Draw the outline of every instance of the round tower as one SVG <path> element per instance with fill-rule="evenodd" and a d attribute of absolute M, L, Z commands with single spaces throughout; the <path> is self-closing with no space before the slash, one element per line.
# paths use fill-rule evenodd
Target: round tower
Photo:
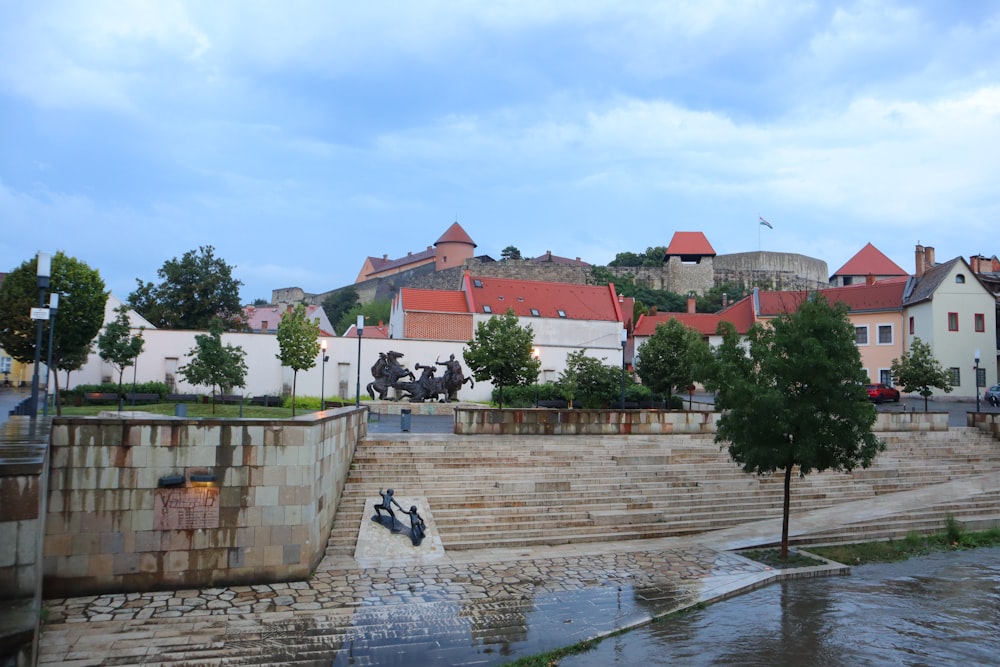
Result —
<path fill-rule="evenodd" d="M 440 271 L 445 269 L 464 265 L 467 260 L 473 258 L 476 244 L 456 220 L 434 244 L 436 271 Z"/>

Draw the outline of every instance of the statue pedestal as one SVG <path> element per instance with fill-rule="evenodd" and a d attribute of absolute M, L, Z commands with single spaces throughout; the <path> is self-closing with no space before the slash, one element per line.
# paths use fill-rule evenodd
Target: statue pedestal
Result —
<path fill-rule="evenodd" d="M 360 522 L 357 544 L 354 557 L 364 567 L 387 565 L 398 565 L 417 562 L 431 562 L 445 557 L 445 552 L 426 498 L 397 495 L 396 500 L 403 507 L 407 509 L 414 504 L 425 524 L 425 534 L 419 546 L 414 546 L 411 540 L 408 514 L 395 508 L 397 533 L 389 530 L 390 518 L 382 511 L 382 522 L 373 521 L 372 517 L 376 516 L 375 505 L 381 504 L 381 497 L 367 498 Z"/>

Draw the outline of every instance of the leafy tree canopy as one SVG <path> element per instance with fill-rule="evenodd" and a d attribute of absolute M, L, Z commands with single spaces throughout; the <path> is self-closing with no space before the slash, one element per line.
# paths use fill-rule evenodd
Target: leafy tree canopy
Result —
<path fill-rule="evenodd" d="M 619 267 L 657 267 L 663 265 L 665 255 L 667 250 L 666 246 L 656 246 L 654 247 L 648 247 L 644 253 L 624 252 L 618 253 L 615 258 L 607 265 Z"/>
<path fill-rule="evenodd" d="M 653 394 L 670 397 L 675 393 L 680 393 L 687 387 L 694 383 L 709 354 L 708 346 L 699 333 L 675 319 L 671 319 L 667 322 L 657 325 L 655 332 L 640 348 L 635 358 L 635 368 L 644 385 L 649 387 Z"/>
<path fill-rule="evenodd" d="M 289 313 L 284 313 L 277 326 L 277 336 L 280 352 L 276 355 L 282 365 L 293 369 L 292 404 L 292 412 L 294 417 L 295 409 L 297 374 L 300 370 L 309 369 L 316 365 L 320 347 L 319 338 L 320 328 L 318 323 L 308 318 L 307 310 L 304 305 L 299 304 Z"/>
<path fill-rule="evenodd" d="M 111 364 L 119 373 L 118 384 L 120 395 L 124 369 L 133 365 L 143 348 L 142 327 L 137 335 L 132 336 L 127 307 L 121 306 L 116 309 L 117 316 L 114 320 L 106 324 L 104 331 L 98 338 L 97 343 L 99 354 L 101 359 Z"/>
<path fill-rule="evenodd" d="M 474 337 L 468 344 L 463 356 L 474 378 L 479 381 L 490 380 L 499 391 L 500 400 L 498 405 L 503 406 L 503 387 L 527 384 L 537 381 L 541 362 L 533 357 L 533 331 L 531 326 L 521 327 L 513 310 L 509 309 L 506 314 L 493 316 L 489 320 L 478 323 Z"/>
<path fill-rule="evenodd" d="M 340 330 L 339 324 L 346 314 L 356 307 L 360 306 L 359 300 L 359 296 L 355 287 L 349 286 L 337 290 L 326 296 L 321 305 L 331 324 L 333 324 L 337 335 L 343 334 L 349 326 L 349 324 Z"/>
<path fill-rule="evenodd" d="M 567 355 L 565 370 L 561 373 L 558 383 L 562 397 L 585 409 L 593 409 L 613 406 L 619 404 L 622 378 L 622 369 L 618 366 L 605 364 L 602 360 L 587 355 L 585 350 L 578 350 Z M 626 377 L 627 384 L 632 384 L 631 378 Z"/>
<path fill-rule="evenodd" d="M 501 250 L 501 261 L 514 260 L 521 260 L 522 256 L 520 251 L 517 247 L 510 245 Z"/>
<path fill-rule="evenodd" d="M 214 248 L 209 245 L 185 253 L 180 260 L 176 258 L 166 261 L 157 273 L 161 281 L 158 285 L 137 279 L 137 289 L 128 296 L 128 304 L 156 327 L 169 329 L 208 330 L 214 317 L 220 318 L 226 330 L 244 330 L 239 293 L 242 282 L 232 277 L 233 267 L 214 255 Z"/>
<path fill-rule="evenodd" d="M 47 294 L 60 293 L 52 344 L 53 367 L 65 369 L 78 368 L 89 353 L 92 342 L 102 327 L 107 296 L 104 283 L 97 270 L 76 259 L 58 252 L 52 257 L 50 284 Z M 35 354 L 36 324 L 30 317 L 31 308 L 39 306 L 39 290 L 37 282 L 37 257 L 23 263 L 6 275 L 0 289 L 0 344 L 9 355 L 23 363 L 33 362 Z M 49 344 L 50 327 L 46 324 L 43 328 L 42 357 L 46 357 Z M 50 302 L 46 295 L 45 306 Z"/>
<path fill-rule="evenodd" d="M 707 371 L 706 388 L 717 392 L 716 404 L 721 411 L 715 441 L 728 444 L 729 455 L 749 473 L 763 474 L 784 470 L 784 500 L 781 556 L 787 556 L 791 475 L 796 466 L 801 475 L 829 469 L 851 471 L 855 466 L 867 467 L 885 445 L 870 432 L 877 415 L 864 390 L 866 378 L 855 341 L 854 329 L 842 304 L 830 304 L 819 294 L 804 302 L 796 312 L 778 317 L 768 326 L 754 325 L 742 343 L 731 325 L 721 327 L 724 339 Z"/>
<path fill-rule="evenodd" d="M 750 290 L 743 284 L 731 282 L 727 282 L 722 284 L 714 286 L 704 294 L 697 298 L 697 312 L 710 313 L 715 313 L 719 311 L 723 308 L 723 295 L 727 300 L 730 305 L 747 295 Z"/>
<path fill-rule="evenodd" d="M 911 393 L 915 392 L 924 397 L 924 403 L 925 413 L 928 409 L 928 397 L 933 394 L 933 389 L 937 388 L 948 394 L 952 391 L 951 377 L 947 370 L 933 357 L 930 345 L 922 341 L 919 337 L 915 337 L 910 345 L 910 349 L 899 358 L 892 360 L 891 371 L 896 383 L 904 393 Z"/>
<path fill-rule="evenodd" d="M 358 315 L 363 315 L 366 325 L 376 325 L 380 322 L 388 324 L 391 311 L 391 301 L 387 300 L 378 300 L 367 304 L 357 304 L 341 316 L 335 327 L 336 332 L 341 335 L 347 331 L 352 325 L 356 324 Z"/>
<path fill-rule="evenodd" d="M 195 348 L 189 351 L 190 362 L 177 370 L 188 383 L 197 386 L 202 385 L 211 387 L 213 395 L 213 414 L 215 410 L 214 396 L 216 387 L 222 393 L 228 393 L 232 387 L 243 387 L 248 370 L 245 361 L 246 352 L 240 347 L 222 343 L 223 324 L 217 317 L 211 322 L 209 333 L 195 335 Z"/>

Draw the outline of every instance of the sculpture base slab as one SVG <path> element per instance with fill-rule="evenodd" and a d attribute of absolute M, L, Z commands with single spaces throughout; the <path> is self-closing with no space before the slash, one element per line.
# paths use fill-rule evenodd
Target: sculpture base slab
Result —
<path fill-rule="evenodd" d="M 401 506 L 408 509 L 411 505 L 415 505 L 425 524 L 425 535 L 419 546 L 414 546 L 411 540 L 408 515 L 396 509 L 396 527 L 401 529 L 397 532 L 392 532 L 389 528 L 389 518 L 383 511 L 382 522 L 373 521 L 372 517 L 376 517 L 375 505 L 382 503 L 379 496 L 366 498 L 364 511 L 361 516 L 357 543 L 354 558 L 364 566 L 397 565 L 418 562 L 429 562 L 443 558 L 445 552 L 427 501 L 425 497 L 409 497 L 396 494 L 396 500 Z"/>

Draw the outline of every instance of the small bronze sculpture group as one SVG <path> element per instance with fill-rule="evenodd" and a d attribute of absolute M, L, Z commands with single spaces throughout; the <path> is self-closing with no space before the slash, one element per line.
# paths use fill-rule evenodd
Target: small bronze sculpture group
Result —
<path fill-rule="evenodd" d="M 393 504 L 402 512 L 409 516 L 409 534 L 413 546 L 419 546 L 426 534 L 426 526 L 415 505 L 411 506 L 409 510 L 405 511 L 394 498 L 394 490 L 390 488 L 383 491 L 380 487 L 379 492 L 382 499 L 381 503 L 374 506 L 376 513 L 371 520 L 389 528 L 391 532 L 396 533 L 402 532 L 405 527 L 398 521 L 392 508 Z M 382 511 L 388 514 L 383 518 Z"/>
<path fill-rule="evenodd" d="M 370 397 L 374 400 L 377 392 L 379 400 L 387 400 L 389 388 L 395 390 L 401 399 L 406 397 L 411 402 L 423 402 L 428 400 L 449 401 L 458 401 L 457 392 L 467 381 L 474 388 L 473 378 L 465 377 L 461 366 L 452 353 L 447 361 L 436 360 L 434 365 L 415 364 L 416 369 L 422 371 L 419 379 L 398 361 L 404 354 L 394 351 L 379 354 L 379 358 L 371 369 L 374 380 L 366 386 Z M 445 368 L 443 377 L 435 377 L 436 369 L 439 365 Z"/>

